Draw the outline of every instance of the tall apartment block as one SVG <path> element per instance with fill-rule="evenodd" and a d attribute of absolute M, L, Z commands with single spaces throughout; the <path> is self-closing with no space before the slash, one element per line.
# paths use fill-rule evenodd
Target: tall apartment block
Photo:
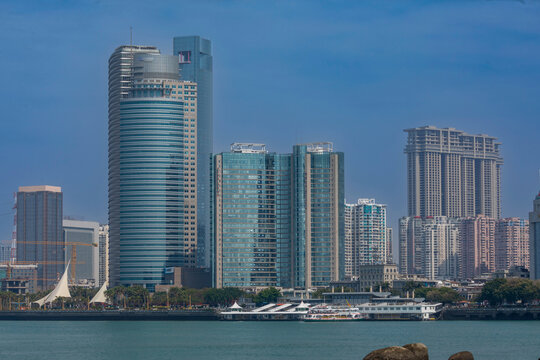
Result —
<path fill-rule="evenodd" d="M 529 223 L 530 231 L 529 229 L 530 243 L 529 251 L 530 255 L 530 273 L 532 279 L 540 279 L 540 191 L 533 202 L 533 211 L 529 213 Z"/>
<path fill-rule="evenodd" d="M 16 229 L 17 237 L 16 246 L 17 262 L 38 264 L 37 285 L 37 290 L 46 290 L 54 286 L 64 271 L 65 267 L 64 244 L 62 224 L 63 214 L 63 195 L 60 187 L 44 185 L 45 186 L 29 186 L 19 187 L 16 206 Z"/>
<path fill-rule="evenodd" d="M 331 143 L 314 143 L 294 146 L 292 154 L 267 153 L 264 144 L 234 143 L 230 152 L 215 155 L 213 160 L 212 189 L 212 210 L 214 242 L 213 257 L 214 280 L 215 287 L 238 286 L 243 287 L 274 286 L 307 288 L 327 285 L 331 281 L 341 279 L 344 275 L 344 232 L 343 153 L 334 152 Z"/>
<path fill-rule="evenodd" d="M 497 221 L 495 233 L 495 264 L 496 270 L 507 270 L 514 266 L 522 266 L 529 269 L 529 221 L 517 218 L 505 218 Z"/>
<path fill-rule="evenodd" d="M 99 253 L 99 288 L 105 283 L 109 283 L 109 225 L 105 224 L 99 226 L 99 247 L 98 245 Z"/>
<path fill-rule="evenodd" d="M 407 155 L 408 211 L 409 216 L 433 216 L 470 217 L 480 214 L 499 219 L 501 215 L 500 195 L 501 181 L 501 169 L 503 162 L 500 152 L 500 144 L 496 138 L 486 135 L 473 135 L 451 128 L 440 129 L 432 126 L 426 126 L 403 130 L 409 134 L 405 151 Z"/>
<path fill-rule="evenodd" d="M 395 264 L 395 262 L 393 258 L 393 228 L 391 227 L 387 227 L 386 232 L 386 241 L 387 245 L 386 246 L 387 250 L 386 255 L 386 264 Z"/>
<path fill-rule="evenodd" d="M 213 151 L 213 62 L 211 41 L 197 36 L 181 36 L 173 38 L 173 54 L 178 57 L 180 78 L 185 81 L 189 81 L 197 84 L 198 88 L 197 117 L 197 129 L 196 138 L 197 144 L 196 163 L 197 181 L 197 222 L 197 264 L 201 267 L 209 267 L 211 256 L 210 209 L 210 162 Z"/>
<path fill-rule="evenodd" d="M 400 273 L 405 274 L 416 274 L 421 275 L 429 279 L 455 279 L 459 277 L 459 222 L 455 219 L 442 216 L 425 218 L 417 217 L 404 217 L 399 220 L 400 241 Z"/>
<path fill-rule="evenodd" d="M 152 290 L 158 284 L 164 283 L 165 268 L 195 263 L 196 228 L 196 185 L 197 83 L 178 80 L 178 57 L 171 55 L 162 55 L 157 52 L 141 52 L 131 56 L 131 87 L 126 98 L 122 98 L 119 103 L 119 115 L 110 131 L 110 162 L 109 187 L 110 205 L 109 209 L 110 275 L 111 284 L 142 285 Z"/>
<path fill-rule="evenodd" d="M 460 219 L 460 278 L 465 279 L 471 279 L 485 273 L 490 273 L 495 271 L 495 231 L 498 220 L 481 215 Z"/>
<path fill-rule="evenodd" d="M 358 276 L 362 265 L 386 264 L 388 256 L 388 245 L 386 221 L 386 205 L 377 204 L 374 199 L 359 199 L 356 204 L 345 204 L 345 276 L 348 277 Z"/>
<path fill-rule="evenodd" d="M 110 275 L 111 285 L 118 285 L 120 281 L 120 219 L 119 215 L 121 210 L 120 197 L 120 184 L 119 180 L 121 171 L 120 166 L 120 161 L 121 145 L 119 139 L 120 104 L 121 100 L 127 98 L 133 82 L 133 63 L 134 55 L 142 53 L 159 54 L 159 50 L 155 47 L 151 46 L 129 45 L 124 45 L 117 48 L 109 58 L 108 99 L 108 115 L 109 119 L 108 130 L 108 199 L 110 234 Z"/>
<path fill-rule="evenodd" d="M 97 287 L 99 283 L 99 223 L 95 222 L 63 219 L 63 227 L 65 246 L 65 259 L 70 262 L 71 272 L 75 271 L 75 279 L 71 278 L 71 282 L 86 286 Z M 76 259 L 72 258 L 72 255 L 76 255 Z"/>

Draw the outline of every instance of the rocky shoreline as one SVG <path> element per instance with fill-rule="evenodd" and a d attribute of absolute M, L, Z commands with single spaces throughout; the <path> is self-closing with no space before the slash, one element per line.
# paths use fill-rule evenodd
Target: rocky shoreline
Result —
<path fill-rule="evenodd" d="M 425 344 L 419 343 L 414 343 L 401 346 L 393 346 L 375 350 L 364 357 L 363 360 L 429 360 L 428 348 Z M 473 354 L 468 351 L 463 351 L 451 355 L 448 360 L 474 360 Z"/>

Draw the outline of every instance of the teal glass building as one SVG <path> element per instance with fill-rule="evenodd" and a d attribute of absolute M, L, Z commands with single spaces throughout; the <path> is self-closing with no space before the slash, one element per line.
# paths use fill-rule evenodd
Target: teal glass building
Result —
<path fill-rule="evenodd" d="M 268 153 L 263 144 L 244 144 L 234 143 L 230 152 L 214 155 L 212 167 L 212 217 L 214 286 L 219 287 L 233 286 L 244 287 L 274 286 L 304 288 L 327 286 L 330 281 L 344 278 L 344 230 L 343 153 L 334 152 L 330 143 L 319 143 L 294 146 L 292 154 Z"/>

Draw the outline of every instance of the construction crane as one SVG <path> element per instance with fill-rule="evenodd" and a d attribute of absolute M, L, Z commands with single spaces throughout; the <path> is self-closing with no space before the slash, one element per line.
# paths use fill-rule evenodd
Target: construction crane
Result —
<path fill-rule="evenodd" d="M 71 246 L 71 264 L 70 273 L 73 283 L 77 282 L 76 281 L 76 264 L 82 264 L 84 263 L 77 263 L 76 258 L 77 260 L 77 250 L 76 250 L 78 246 L 85 246 L 98 247 L 97 243 L 68 242 L 63 242 L 63 246 Z M 51 242 L 35 241 L 18 241 L 17 244 L 32 244 L 50 246 L 56 246 L 56 244 Z M 51 264 L 58 264 L 60 263 L 65 264 L 65 262 L 45 261 L 41 261 L 38 260 L 30 262 L 24 262 L 30 264 L 36 263 L 48 265 Z M 22 261 L 17 261 L 16 264 L 22 264 Z"/>
<path fill-rule="evenodd" d="M 72 265 L 70 269 L 70 273 L 72 280 L 73 283 L 77 282 L 76 281 L 76 276 L 77 252 L 76 250 L 77 246 L 89 246 L 96 247 L 99 245 L 95 243 L 68 242 L 65 243 L 66 246 L 71 245 L 71 263 Z"/>

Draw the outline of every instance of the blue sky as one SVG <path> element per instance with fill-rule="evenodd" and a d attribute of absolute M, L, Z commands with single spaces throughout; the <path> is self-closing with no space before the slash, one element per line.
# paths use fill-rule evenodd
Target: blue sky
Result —
<path fill-rule="evenodd" d="M 540 90 L 540 2 L 534 1 L 127 1 L 5 1 L 0 2 L 0 64 L 4 81 L 0 89 L 2 128 L 0 142 L 0 240 L 11 237 L 13 192 L 21 185 L 51 184 L 64 187 L 64 215 L 107 222 L 107 60 L 117 46 L 129 43 L 129 27 L 133 26 L 134 44 L 156 45 L 165 53 L 172 53 L 172 36 L 197 34 L 212 40 L 214 55 L 214 151 L 226 151 L 234 141 L 265 142 L 271 151 L 290 152 L 293 143 L 333 140 L 335 149 L 346 152 L 346 196 L 349 203 L 360 197 L 373 197 L 388 206 L 390 224 L 396 227 L 398 218 L 406 214 L 405 139 L 403 129 L 428 124 L 497 136 L 503 144 L 503 216 L 526 217 L 539 188 Z"/>

